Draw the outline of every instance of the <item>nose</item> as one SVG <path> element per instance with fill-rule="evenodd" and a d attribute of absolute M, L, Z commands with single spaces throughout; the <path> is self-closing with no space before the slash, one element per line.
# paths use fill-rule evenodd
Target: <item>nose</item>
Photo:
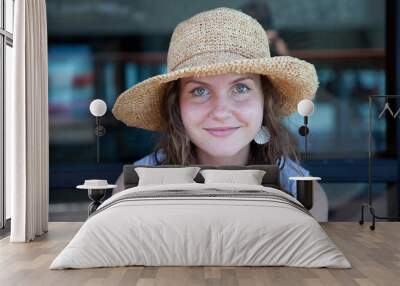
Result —
<path fill-rule="evenodd" d="M 214 100 L 212 104 L 212 108 L 210 113 L 209 115 L 214 119 L 220 121 L 224 120 L 230 117 L 231 115 L 231 109 L 229 101 L 227 97 L 225 96 L 217 96 Z"/>

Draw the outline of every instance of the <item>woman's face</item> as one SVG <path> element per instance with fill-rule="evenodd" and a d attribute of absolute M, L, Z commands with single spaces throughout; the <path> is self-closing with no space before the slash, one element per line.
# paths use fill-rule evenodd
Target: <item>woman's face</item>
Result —
<path fill-rule="evenodd" d="M 260 74 L 240 74 L 232 73 L 206 77 L 196 77 L 184 78 L 180 80 L 179 99 L 182 121 L 187 134 L 192 142 L 204 152 L 213 157 L 228 157 L 233 156 L 248 145 L 260 128 L 262 123 L 264 98 L 262 91 Z"/>

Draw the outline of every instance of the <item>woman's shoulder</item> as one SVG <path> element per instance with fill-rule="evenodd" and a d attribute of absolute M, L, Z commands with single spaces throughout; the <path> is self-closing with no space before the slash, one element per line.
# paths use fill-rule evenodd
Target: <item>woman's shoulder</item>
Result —
<path fill-rule="evenodd" d="M 309 171 L 304 168 L 297 162 L 293 160 L 287 156 L 281 156 L 278 163 L 277 164 L 284 175 L 291 176 L 310 176 Z"/>
<path fill-rule="evenodd" d="M 162 149 L 157 150 L 149 154 L 134 162 L 133 165 L 145 165 L 152 166 L 159 165 L 162 160 L 164 159 L 165 155 Z"/>
<path fill-rule="evenodd" d="M 290 158 L 286 156 L 282 156 L 278 165 L 280 169 L 280 182 L 281 188 L 287 192 L 291 193 L 295 198 L 297 198 L 297 194 L 296 185 L 295 181 L 291 180 L 289 180 L 289 177 L 306 176 L 310 176 L 310 175 L 309 171 L 304 168 L 298 163 Z"/>
<path fill-rule="evenodd" d="M 309 171 L 304 168 L 298 163 L 287 156 L 280 156 L 276 162 L 276 164 L 279 168 L 281 170 L 281 174 L 287 176 L 309 176 Z M 165 158 L 165 154 L 162 149 L 159 149 L 149 154 L 134 162 L 133 165 L 145 165 L 152 166 L 159 165 L 161 161 Z"/>

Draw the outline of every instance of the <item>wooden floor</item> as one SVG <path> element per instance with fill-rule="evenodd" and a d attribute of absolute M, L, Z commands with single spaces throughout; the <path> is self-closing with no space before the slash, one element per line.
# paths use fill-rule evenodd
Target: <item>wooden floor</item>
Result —
<path fill-rule="evenodd" d="M 322 269 L 283 267 L 132 267 L 104 268 L 77 270 L 48 270 L 49 265 L 55 257 L 66 245 L 82 224 L 77 222 L 67 223 L 54 222 L 49 224 L 49 233 L 31 243 L 9 243 L 9 237 L 0 240 L 0 286 L 13 285 L 52 285 L 59 286 L 66 285 L 70 286 L 79 285 L 166 285 L 170 286 L 187 285 L 293 285 L 382 285 L 387 286 L 400 284 L 400 222 L 378 222 L 375 231 L 369 231 L 369 222 L 361 226 L 356 222 L 330 222 L 321 224 L 331 238 L 343 252 L 352 264 L 353 269 Z"/>

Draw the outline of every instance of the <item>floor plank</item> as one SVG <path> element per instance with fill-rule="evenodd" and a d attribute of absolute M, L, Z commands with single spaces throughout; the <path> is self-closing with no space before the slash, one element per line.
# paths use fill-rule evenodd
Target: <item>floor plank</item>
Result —
<path fill-rule="evenodd" d="M 244 286 L 285 285 L 383 285 L 387 286 L 398 285 L 397 277 L 400 270 L 400 222 L 378 222 L 375 231 L 369 231 L 369 222 L 361 226 L 356 222 L 330 222 L 321 224 L 330 237 L 343 252 L 352 264 L 353 269 L 327 269 L 284 267 L 145 267 L 141 266 L 74 270 L 48 270 L 49 265 L 52 261 L 71 239 L 81 226 L 82 222 L 50 222 L 49 227 L 49 232 L 43 236 L 30 243 L 9 243 L 9 238 L 0 239 L 0 285 L 69 285 L 134 285 L 146 286 L 153 285 L 162 286 L 197 285 L 201 286 L 214 285 Z"/>

